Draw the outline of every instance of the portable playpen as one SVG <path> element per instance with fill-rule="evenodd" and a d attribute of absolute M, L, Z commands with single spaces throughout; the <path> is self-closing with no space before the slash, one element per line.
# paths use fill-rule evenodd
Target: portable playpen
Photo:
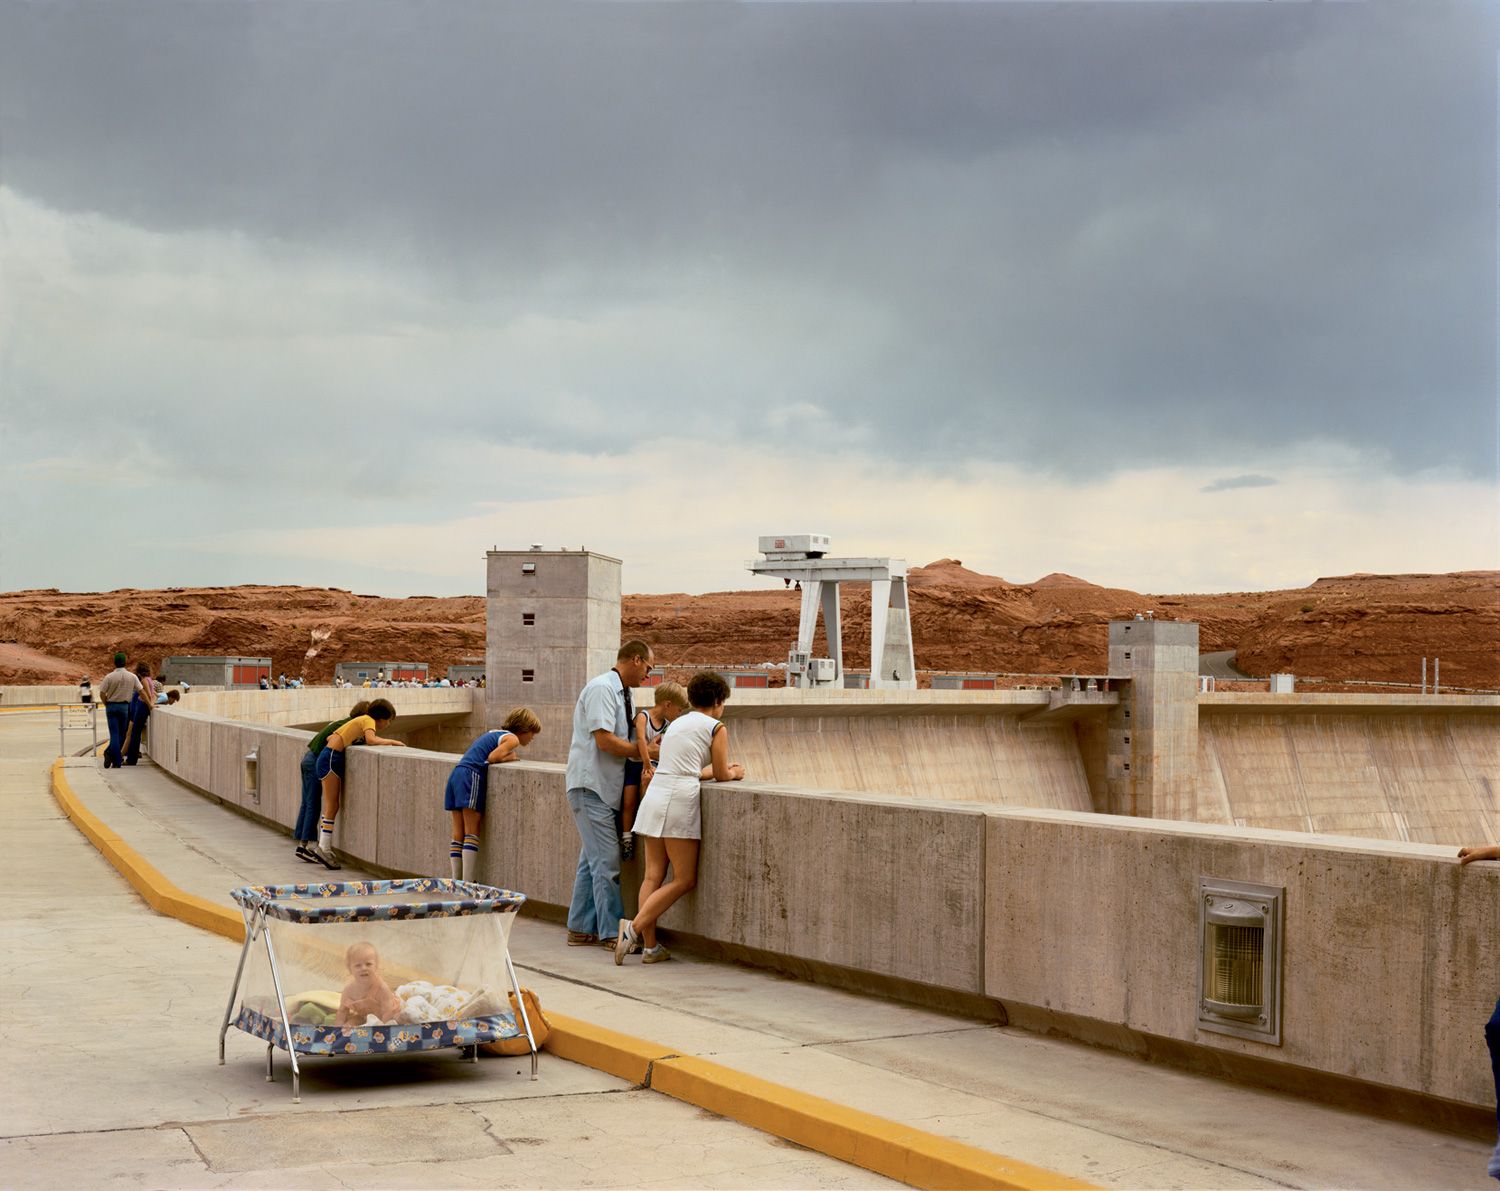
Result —
<path fill-rule="evenodd" d="M 525 1039 L 516 1049 L 531 1055 L 532 1079 L 537 1079 L 537 1048 L 507 946 L 524 894 L 449 879 L 427 878 L 245 887 L 232 891 L 245 919 L 245 939 L 219 1038 L 219 1063 L 225 1063 L 225 1037 L 231 1025 L 266 1042 L 266 1080 L 274 1080 L 273 1055 L 278 1046 L 289 1053 L 294 1102 L 300 1102 L 300 1056 L 377 1055 L 456 1048 L 478 1060 L 480 1046 L 501 1050 L 506 1039 Z"/>

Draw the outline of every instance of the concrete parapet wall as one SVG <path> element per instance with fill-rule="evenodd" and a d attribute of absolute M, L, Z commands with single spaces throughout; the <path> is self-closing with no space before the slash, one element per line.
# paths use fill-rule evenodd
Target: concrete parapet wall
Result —
<path fill-rule="evenodd" d="M 1299 692 L 1280 694 L 1260 692 L 1215 692 L 1198 694 L 1197 700 L 1200 710 L 1251 710 L 1286 714 L 1335 711 L 1380 714 L 1440 713 L 1461 710 L 1500 712 L 1500 695 L 1476 694 L 1313 693 Z"/>
<path fill-rule="evenodd" d="M 28 706 L 44 706 L 81 703 L 79 687 L 76 682 L 69 685 L 0 685 L 0 708 Z"/>
<path fill-rule="evenodd" d="M 1212 1049 L 1473 1104 L 1494 1102 L 1482 1031 L 1496 996 L 1495 956 L 1500 955 L 1500 865 L 1460 869 L 1450 848 L 1203 826 L 1000 810 L 989 812 L 985 992 L 991 996 Z M 1286 888 L 1283 1041 L 1279 1047 L 1196 1030 L 1198 924 L 1195 882 L 1200 875 Z"/>
<path fill-rule="evenodd" d="M 482 691 L 476 688 L 355 688 L 309 687 L 287 690 L 238 690 L 202 691 L 194 687 L 181 700 L 182 709 L 246 723 L 292 726 L 322 725 L 345 715 L 357 701 L 386 698 L 397 709 L 396 733 L 421 730 L 455 716 L 468 716 L 482 704 Z"/>
<path fill-rule="evenodd" d="M 1354 1080 L 1482 1109 L 1494 1105 L 1481 1029 L 1496 996 L 1494 957 L 1500 953 L 1500 865 L 1457 867 L 1450 848 L 1122 818 L 1064 811 L 999 808 L 736 782 L 706 787 L 700 887 L 670 911 L 663 926 L 731 947 L 1002 1002 L 1021 1023 L 1047 1014 L 1087 1025 L 1076 1032 L 1118 1045 L 1155 1038 L 1222 1061 L 1261 1061 L 1295 1087 L 1303 1073 Z M 1195 881 L 1201 875 L 1286 887 L 1283 1046 L 1276 1047 L 1196 1030 L 1197 932 Z M 449 831 L 440 796 L 455 755 L 372 748 L 353 751 L 336 842 L 352 857 L 386 870 L 418 874 L 445 873 Z M 298 806 L 297 760 L 308 733 L 268 725 L 226 724 L 194 711 L 172 709 L 156 715 L 149 749 L 156 765 L 242 810 L 289 827 Z M 524 762 L 491 768 L 479 877 L 523 892 L 534 901 L 559 908 L 568 901 L 578 849 L 559 764 Z M 242 793 L 244 752 L 260 748 L 260 801 Z"/>

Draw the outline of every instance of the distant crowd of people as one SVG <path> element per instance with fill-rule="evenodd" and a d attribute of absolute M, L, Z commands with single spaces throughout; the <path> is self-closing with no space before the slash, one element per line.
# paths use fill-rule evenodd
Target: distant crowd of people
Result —
<path fill-rule="evenodd" d="M 426 689 L 441 688 L 485 688 L 484 678 L 468 680 L 464 679 L 451 680 L 446 677 L 439 679 L 364 679 L 358 684 L 340 676 L 336 676 L 332 685 L 339 688 L 353 689 L 357 686 L 363 689 L 388 688 Z"/>

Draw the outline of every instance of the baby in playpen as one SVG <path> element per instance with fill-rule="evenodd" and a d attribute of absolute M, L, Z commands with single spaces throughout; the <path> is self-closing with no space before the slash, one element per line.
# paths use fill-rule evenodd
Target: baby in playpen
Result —
<path fill-rule="evenodd" d="M 346 953 L 346 966 L 352 978 L 343 990 L 336 1020 L 338 1026 L 363 1025 L 371 1015 L 381 1021 L 394 1020 L 401 1009 L 401 1003 L 395 992 L 386 983 L 381 974 L 380 958 L 377 950 L 369 941 L 350 945 Z"/>

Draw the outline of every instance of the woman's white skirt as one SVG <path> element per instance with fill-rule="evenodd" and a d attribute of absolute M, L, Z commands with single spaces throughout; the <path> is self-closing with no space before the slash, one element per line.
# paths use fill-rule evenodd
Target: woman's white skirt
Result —
<path fill-rule="evenodd" d="M 660 838 L 701 839 L 700 778 L 666 775 L 658 773 L 652 780 L 638 808 L 633 829 L 635 834 Z"/>

